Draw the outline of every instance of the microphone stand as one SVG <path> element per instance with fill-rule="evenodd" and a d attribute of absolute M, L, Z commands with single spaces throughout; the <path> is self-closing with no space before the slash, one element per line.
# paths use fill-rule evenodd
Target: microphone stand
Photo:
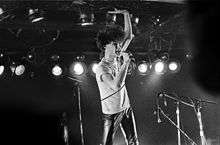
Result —
<path fill-rule="evenodd" d="M 180 128 L 180 115 L 179 102 L 176 102 L 176 109 L 177 123 L 177 128 Z M 178 137 L 178 145 L 181 145 L 181 140 L 180 131 L 181 130 L 177 129 Z"/>
<path fill-rule="evenodd" d="M 83 126 L 82 120 L 81 105 L 81 98 L 80 87 L 79 83 L 83 83 L 83 82 L 79 80 L 69 76 L 66 77 L 76 82 L 75 83 L 74 85 L 77 87 L 77 92 L 76 90 L 77 94 L 78 102 L 78 107 L 79 115 L 78 113 L 79 117 L 80 129 L 81 141 L 81 145 L 84 145 L 84 141 Z"/>
<path fill-rule="evenodd" d="M 178 145 L 180 145 L 180 131 L 182 132 L 179 126 L 179 103 L 181 103 L 188 106 L 193 107 L 196 113 L 196 114 L 199 124 L 200 133 L 201 145 L 207 145 L 207 143 L 204 132 L 203 128 L 202 117 L 201 110 L 202 106 L 202 102 L 203 103 L 218 104 L 216 102 L 205 100 L 200 99 L 202 100 L 200 100 L 195 98 L 189 97 L 188 98 L 191 102 L 193 104 L 187 103 L 185 102 L 179 99 L 178 99 L 166 94 L 161 94 L 166 97 L 174 100 L 177 101 L 177 108 L 176 112 L 177 116 L 177 120 L 178 136 Z M 196 102 L 195 104 L 193 100 L 196 100 Z M 194 141 L 193 144 L 195 144 Z M 160 109 L 161 111 L 161 108 Z"/>
<path fill-rule="evenodd" d="M 192 105 L 181 100 L 173 97 L 169 95 L 165 94 L 162 94 L 166 97 L 172 99 L 176 101 L 176 110 L 177 124 L 177 129 L 178 141 L 178 145 L 181 145 L 181 136 L 179 128 L 180 130 L 180 108 L 179 107 L 180 103 L 190 106 L 192 106 Z"/>
<path fill-rule="evenodd" d="M 202 116 L 201 112 L 202 104 L 203 103 L 218 104 L 216 102 L 204 100 L 200 100 L 195 98 L 187 97 L 191 100 L 191 104 L 192 103 L 197 117 L 199 124 L 200 133 L 201 145 L 207 145 L 207 143 L 203 128 Z M 193 99 L 196 100 L 196 103 L 193 102 Z"/>
<path fill-rule="evenodd" d="M 164 96 L 175 101 L 176 103 L 176 112 L 177 120 L 177 124 L 176 124 L 164 113 L 160 107 L 159 108 L 159 109 L 164 116 L 177 128 L 178 141 L 178 145 L 181 145 L 181 133 L 187 137 L 191 142 L 193 145 L 197 145 L 196 144 L 184 131 L 180 128 L 180 111 L 179 107 L 180 103 L 185 104 L 185 105 L 193 107 L 193 105 L 185 102 L 179 99 L 178 99 L 166 94 L 161 94 Z"/>
<path fill-rule="evenodd" d="M 183 131 L 182 129 L 178 128 L 178 127 L 175 123 L 175 122 L 170 119 L 163 111 L 161 107 L 159 107 L 159 109 L 161 113 L 164 117 L 168 119 L 169 122 L 173 125 L 184 135 L 185 135 L 185 136 L 192 144 L 193 145 L 198 145 Z"/>
<path fill-rule="evenodd" d="M 201 141 L 201 145 L 208 145 L 206 143 L 206 139 L 204 133 L 202 120 L 201 111 L 202 106 L 200 102 L 199 102 L 197 106 L 196 104 L 196 111 L 197 111 L 196 115 L 199 123 L 200 135 Z"/>
<path fill-rule="evenodd" d="M 69 137 L 68 132 L 67 119 L 66 112 L 63 112 L 62 115 L 62 120 L 61 124 L 63 127 L 63 138 L 66 145 L 69 145 Z"/>

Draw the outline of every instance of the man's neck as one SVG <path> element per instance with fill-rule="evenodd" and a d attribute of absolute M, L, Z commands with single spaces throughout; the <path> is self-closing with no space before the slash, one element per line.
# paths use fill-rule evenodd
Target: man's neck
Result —
<path fill-rule="evenodd" d="M 104 57 L 104 60 L 108 62 L 114 62 L 115 59 L 110 57 Z"/>
<path fill-rule="evenodd" d="M 115 57 L 113 55 L 112 57 L 110 53 L 105 53 L 104 59 L 110 62 L 111 62 L 115 61 Z"/>

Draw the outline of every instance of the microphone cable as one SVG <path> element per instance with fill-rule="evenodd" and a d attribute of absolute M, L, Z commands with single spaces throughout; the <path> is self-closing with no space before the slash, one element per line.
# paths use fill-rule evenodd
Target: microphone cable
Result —
<path fill-rule="evenodd" d="M 124 86 L 125 88 L 125 84 L 123 84 L 118 90 L 106 97 L 100 100 L 103 101 L 114 95 L 120 91 Z"/>

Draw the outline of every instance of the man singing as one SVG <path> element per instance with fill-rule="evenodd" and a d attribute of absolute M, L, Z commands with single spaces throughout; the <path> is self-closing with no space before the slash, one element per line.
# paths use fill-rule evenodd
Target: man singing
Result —
<path fill-rule="evenodd" d="M 104 56 L 100 62 L 96 70 L 96 79 L 99 89 L 101 99 L 101 103 L 103 116 L 103 130 L 102 145 L 113 145 L 114 135 L 119 126 L 120 126 L 126 141 L 126 145 L 139 145 L 138 141 L 135 122 L 134 115 L 132 108 L 131 108 L 129 99 L 125 84 L 125 81 L 130 61 L 129 55 L 125 51 L 133 38 L 131 22 L 129 13 L 125 10 L 115 10 L 108 13 L 117 14 L 123 14 L 124 18 L 124 29 L 118 25 L 112 25 L 106 26 L 106 28 L 100 31 L 97 36 L 97 45 L 102 52 L 104 52 Z"/>

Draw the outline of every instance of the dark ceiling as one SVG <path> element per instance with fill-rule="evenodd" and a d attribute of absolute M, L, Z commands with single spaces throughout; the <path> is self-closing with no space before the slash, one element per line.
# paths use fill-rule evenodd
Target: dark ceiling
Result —
<path fill-rule="evenodd" d="M 160 37 L 163 43 L 164 39 L 168 44 L 162 44 L 164 47 L 169 44 L 169 50 L 181 49 L 185 49 L 184 44 L 184 39 L 186 34 L 185 27 L 185 18 L 187 10 L 186 4 L 180 3 L 153 2 L 147 1 L 86 1 L 82 3 L 78 3 L 75 1 L 1 1 L 0 6 L 6 12 L 1 15 L 0 28 L 0 48 L 10 53 L 17 52 L 23 52 L 31 48 L 39 49 L 43 49 L 49 52 L 54 51 L 65 53 L 70 53 L 78 51 L 98 52 L 95 42 L 96 32 L 105 25 L 106 17 L 106 12 L 115 8 L 128 10 L 133 16 L 139 18 L 139 22 L 137 26 L 133 26 L 134 32 L 136 36 L 132 42 L 130 49 L 134 50 L 134 52 L 147 52 L 152 47 L 150 43 L 151 34 L 155 33 L 155 37 Z M 45 19 L 41 22 L 37 23 L 30 23 L 27 18 L 27 9 L 32 8 L 43 10 Z M 79 15 L 82 11 L 89 15 L 89 14 L 94 13 L 95 17 L 95 23 L 91 26 L 83 26 L 77 25 L 79 21 Z M 156 19 L 159 15 L 161 27 L 155 27 L 153 24 L 155 16 Z M 120 23 L 120 17 L 118 16 L 118 20 Z"/>

